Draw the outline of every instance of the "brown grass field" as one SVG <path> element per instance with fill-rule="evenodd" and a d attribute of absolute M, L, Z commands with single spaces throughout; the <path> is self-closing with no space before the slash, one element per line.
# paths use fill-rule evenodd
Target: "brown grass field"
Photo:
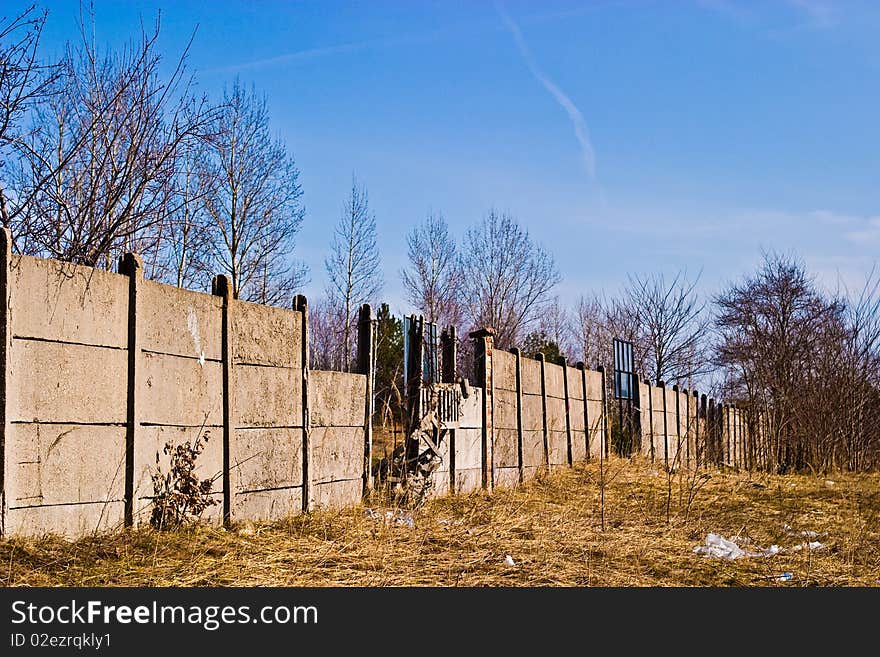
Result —
<path fill-rule="evenodd" d="M 433 499 L 412 513 L 414 526 L 384 519 L 398 510 L 376 498 L 361 507 L 335 512 L 319 512 L 269 524 L 245 524 L 229 530 L 204 525 L 163 533 L 148 529 L 99 535 L 72 541 L 49 536 L 38 539 L 13 539 L 0 542 L 0 583 L 5 586 L 497 586 L 578 587 L 880 586 L 880 475 L 777 476 L 711 471 L 701 480 L 682 471 L 668 480 L 664 471 L 639 460 L 612 459 L 606 464 L 605 525 L 602 529 L 598 462 L 543 475 L 517 489 Z M 772 556 L 726 560 L 697 556 L 693 551 L 710 531 L 751 541 L 751 546 L 779 545 L 784 551 Z M 819 532 L 822 549 L 793 551 L 802 531 Z M 779 580 L 781 573 L 792 573 L 788 581 Z"/>

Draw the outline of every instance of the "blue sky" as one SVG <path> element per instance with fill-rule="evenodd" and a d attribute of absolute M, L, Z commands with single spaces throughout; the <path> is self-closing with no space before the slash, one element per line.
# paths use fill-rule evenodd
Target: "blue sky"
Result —
<path fill-rule="evenodd" d="M 312 268 L 308 295 L 319 296 L 324 284 L 323 260 L 353 172 L 366 185 L 377 219 L 386 285 L 383 295 L 397 312 L 405 310 L 397 272 L 405 263 L 405 233 L 431 209 L 442 211 L 459 236 L 493 207 L 511 212 L 555 257 L 563 279 L 558 291 L 563 301 L 573 303 L 581 292 L 617 292 L 630 272 L 701 272 L 701 289 L 708 295 L 753 269 L 765 248 L 798 254 L 825 287 L 860 286 L 880 251 L 880 2 L 760 1 L 717 0 L 654 2 L 254 2 L 122 1 L 95 0 L 98 43 L 117 44 L 162 10 L 161 48 L 171 64 L 197 27 L 188 62 L 202 90 L 216 99 L 236 75 L 268 96 L 273 128 L 286 142 L 300 167 L 307 213 L 295 253 Z M 58 52 L 76 33 L 77 1 L 45 1 L 50 13 L 44 40 L 45 53 Z"/>

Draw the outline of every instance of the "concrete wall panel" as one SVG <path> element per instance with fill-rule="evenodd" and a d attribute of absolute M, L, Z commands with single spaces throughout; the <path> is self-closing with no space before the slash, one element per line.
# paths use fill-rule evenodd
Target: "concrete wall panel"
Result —
<path fill-rule="evenodd" d="M 364 416 L 366 385 L 366 375 L 325 371 L 311 371 L 309 383 L 309 400 L 312 426 L 341 426 L 362 427 L 364 423 Z"/>
<path fill-rule="evenodd" d="M 146 280 L 138 299 L 138 320 L 141 339 L 141 348 L 150 351 L 209 360 L 220 360 L 222 356 L 222 297 L 183 289 Z"/>
<path fill-rule="evenodd" d="M 302 429 L 239 429 L 232 434 L 230 450 L 230 480 L 236 495 L 242 492 L 287 487 L 297 487 L 302 485 Z"/>
<path fill-rule="evenodd" d="M 363 429 L 359 427 L 313 427 L 310 433 L 312 443 L 313 475 L 313 481 L 320 483 L 351 479 L 360 479 L 362 475 L 364 453 L 363 449 L 364 439 Z"/>
<path fill-rule="evenodd" d="M 495 429 L 511 429 L 515 430 L 517 427 L 517 393 L 510 391 L 496 389 L 494 395 L 494 413 L 493 418 Z"/>
<path fill-rule="evenodd" d="M 516 430 L 495 428 L 495 440 L 493 448 L 493 457 L 495 467 L 518 467 L 518 435 Z"/>
<path fill-rule="evenodd" d="M 232 514 L 234 520 L 263 520 L 270 521 L 283 519 L 300 514 L 302 509 L 302 487 L 291 487 L 271 490 L 262 490 L 246 493 L 238 493 L 234 499 Z"/>
<path fill-rule="evenodd" d="M 7 441 L 11 464 L 14 469 L 7 483 L 8 505 L 12 507 L 91 502 L 124 498 L 125 483 L 125 427 L 39 424 L 17 424 L 11 426 Z"/>
<path fill-rule="evenodd" d="M 238 426 L 293 427 L 302 426 L 303 419 L 302 408 L 302 371 L 284 368 L 241 365 L 237 365 L 233 368 L 234 400 Z M 341 406 L 345 405 L 349 400 L 342 395 L 339 400 Z M 364 399 L 361 395 L 361 407 Z"/>
<path fill-rule="evenodd" d="M 502 389 L 512 391 L 516 391 L 516 356 L 508 352 L 497 349 L 493 351 L 493 373 L 494 379 L 493 383 L 496 390 Z"/>
<path fill-rule="evenodd" d="M 17 401 L 8 410 L 12 421 L 66 422 L 75 423 L 124 423 L 126 419 L 127 397 L 127 353 L 122 350 L 60 343 L 14 340 L 11 355 L 11 385 L 15 387 L 15 394 L 9 397 Z"/>
<path fill-rule="evenodd" d="M 208 361 L 203 364 L 196 360 L 161 354 L 143 352 L 140 363 L 141 399 L 140 403 L 141 421 L 150 424 L 195 426 L 208 425 L 221 425 L 223 421 L 222 388 L 222 364 Z M 125 396 L 124 378 L 120 395 Z M 125 417 L 125 403 L 121 417 Z"/>
<path fill-rule="evenodd" d="M 123 348 L 127 347 L 128 331 L 127 327 L 129 278 L 125 276 L 57 261 L 21 256 L 14 258 L 11 268 L 12 305 L 11 326 L 13 335 L 34 338 Z"/>
<path fill-rule="evenodd" d="M 564 390 L 563 367 L 549 362 L 545 364 L 546 390 L 547 397 L 565 398 Z"/>
<path fill-rule="evenodd" d="M 541 395 L 541 371 L 540 362 L 531 358 L 522 357 L 521 361 L 522 383 L 522 387 L 523 393 Z"/>
<path fill-rule="evenodd" d="M 316 508 L 331 509 L 342 509 L 360 504 L 362 499 L 362 480 L 358 478 L 353 480 L 316 484 L 313 489 Z"/>
<path fill-rule="evenodd" d="M 234 300 L 230 307 L 232 322 L 232 343 L 234 362 L 242 363 L 291 367 L 301 370 L 301 333 L 302 317 L 300 312 Z"/>
<path fill-rule="evenodd" d="M 46 534 L 58 535 L 73 538 L 99 532 L 114 530 L 123 527 L 124 511 L 124 502 L 119 500 L 108 502 L 97 502 L 85 504 L 31 507 L 30 508 L 8 509 L 6 516 L 6 531 L 8 535 L 21 535 L 38 536 Z"/>

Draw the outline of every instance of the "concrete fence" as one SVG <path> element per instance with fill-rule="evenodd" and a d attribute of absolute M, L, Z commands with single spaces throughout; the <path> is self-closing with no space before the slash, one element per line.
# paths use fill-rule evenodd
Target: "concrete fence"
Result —
<path fill-rule="evenodd" d="M 566 467 L 607 452 L 607 422 L 603 372 L 587 370 L 580 362 L 576 367 L 560 365 L 526 357 L 515 349 L 510 352 L 494 349 L 494 331 L 489 329 L 473 333 L 478 386 L 468 388 L 466 398 L 462 395 L 458 417 L 451 419 L 441 417 L 435 437 L 441 465 L 433 474 L 436 493 L 467 492 L 481 488 L 490 489 L 496 486 L 514 486 L 535 476 L 539 470 Z"/>
<path fill-rule="evenodd" d="M 362 306 L 358 324 L 357 374 L 309 370 L 308 303 L 298 295 L 289 310 L 235 300 L 225 276 L 214 277 L 211 295 L 146 281 L 137 255 L 125 254 L 116 273 L 11 253 L 9 232 L 0 230 L 0 429 L 0 535 L 33 535 L 49 532 L 73 536 L 148 522 L 153 498 L 152 475 L 170 469 L 163 446 L 207 438 L 195 474 L 212 479 L 217 505 L 208 508 L 207 518 L 216 522 L 276 519 L 317 508 L 355 506 L 371 488 L 373 322 L 370 306 Z M 444 334 L 444 382 L 418 394 L 423 404 L 436 410 L 436 432 L 430 446 L 436 458 L 432 478 L 435 495 L 521 484 L 543 469 L 553 470 L 609 454 L 612 428 L 605 371 L 553 363 L 494 348 L 492 328 L 474 332 L 477 384 L 473 387 L 455 379 L 455 333 Z M 736 408 L 687 391 L 638 383 L 633 406 L 634 449 L 668 468 L 723 464 L 759 468 L 758 455 L 766 452 L 769 432 Z"/>
<path fill-rule="evenodd" d="M 695 391 L 690 393 L 677 387 L 655 386 L 640 382 L 636 387 L 635 409 L 637 422 L 636 433 L 640 437 L 641 453 L 647 458 L 668 468 L 715 466 L 724 465 L 737 468 L 753 468 L 762 466 L 758 459 L 765 441 L 764 423 L 758 415 L 752 422 L 747 412 L 732 405 L 718 403 Z"/>
<path fill-rule="evenodd" d="M 321 506 L 339 507 L 357 503 L 369 486 L 371 397 L 367 369 L 358 374 L 308 370 L 308 309 L 304 296 L 295 298 L 292 311 L 234 300 L 225 276 L 214 277 L 213 294 L 193 292 L 145 280 L 138 257 L 127 253 L 117 274 L 56 261 L 11 255 L 9 234 L 2 230 L 0 240 L 0 348 L 0 532 L 4 535 L 54 533 L 73 535 L 147 522 L 153 494 L 151 475 L 170 466 L 162 447 L 207 435 L 206 448 L 197 461 L 197 476 L 213 478 L 218 504 L 207 511 L 217 521 L 273 519 Z M 363 308 L 359 362 L 372 367 L 370 309 Z"/>

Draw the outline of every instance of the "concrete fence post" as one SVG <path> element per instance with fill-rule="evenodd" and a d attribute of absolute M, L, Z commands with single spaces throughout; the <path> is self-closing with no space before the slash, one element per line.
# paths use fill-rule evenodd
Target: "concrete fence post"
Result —
<path fill-rule="evenodd" d="M 544 354 L 539 352 L 535 354 L 535 358 L 540 364 L 541 386 L 542 414 L 543 442 L 543 454 L 545 468 L 550 469 L 549 440 L 549 431 L 547 411 L 546 373 L 546 362 Z"/>
<path fill-rule="evenodd" d="M 12 238 L 9 230 L 3 227 L 0 231 L 0 537 L 6 537 L 6 518 L 9 501 L 7 473 L 11 474 L 7 444 L 10 435 L 9 399 L 10 356 L 12 335 L 11 326 L 11 282 Z"/>
<path fill-rule="evenodd" d="M 212 281 L 212 294 L 222 298 L 221 345 L 222 372 L 223 436 L 222 452 L 223 520 L 225 526 L 230 526 L 232 519 L 232 510 L 234 493 L 231 486 L 230 459 L 232 436 L 234 431 L 233 392 L 232 381 L 233 371 L 233 359 L 231 313 L 230 307 L 233 295 L 229 279 L 224 275 L 216 275 Z"/>
<path fill-rule="evenodd" d="M 570 402 L 567 360 L 563 357 L 561 360 L 561 364 L 563 371 L 563 379 L 565 403 L 565 421 L 566 433 L 567 461 L 569 466 L 573 466 L 573 455 L 572 436 L 570 412 Z"/>
<path fill-rule="evenodd" d="M 127 399 L 125 453 L 124 516 L 124 526 L 131 527 L 134 523 L 135 502 L 134 495 L 134 456 L 140 428 L 139 408 L 140 396 L 138 371 L 141 358 L 141 338 L 139 334 L 137 317 L 139 300 L 144 284 L 143 261 L 136 253 L 124 253 L 119 260 L 118 271 L 129 278 L 128 302 L 127 375 Z"/>
<path fill-rule="evenodd" d="M 494 389 L 493 364 L 492 359 L 495 331 L 491 326 L 469 333 L 474 342 L 475 368 L 477 379 L 483 388 L 482 428 L 481 443 L 481 464 L 482 486 L 485 490 L 491 491 L 494 483 L 494 457 L 493 453 L 494 439 L 494 421 L 493 417 Z"/>
<path fill-rule="evenodd" d="M 590 431 L 588 405 L 588 390 L 586 376 L 586 367 L 584 362 L 578 362 L 575 367 L 581 372 L 581 382 L 583 393 L 583 413 L 585 448 L 586 452 L 585 457 L 586 462 L 590 460 Z"/>
<path fill-rule="evenodd" d="M 301 391 L 302 421 L 302 449 L 301 453 L 302 467 L 302 511 L 307 513 L 313 510 L 314 506 L 312 467 L 311 422 L 309 399 L 310 346 L 309 337 L 308 303 L 306 297 L 300 294 L 295 296 L 293 302 L 293 310 L 301 312 L 301 357 L 302 379 Z"/>
<path fill-rule="evenodd" d="M 374 336 L 374 323 L 370 304 L 363 304 L 359 310 L 357 354 L 358 372 L 366 376 L 364 420 L 364 435 L 363 480 L 362 493 L 365 497 L 373 488 L 372 467 L 372 422 L 374 406 L 373 391 L 375 367 Z"/>
<path fill-rule="evenodd" d="M 524 480 L 523 428 L 522 409 L 522 373 L 521 352 L 519 348 L 514 347 L 510 351 L 515 357 L 515 376 L 516 400 L 517 449 L 518 479 L 520 485 Z"/>

